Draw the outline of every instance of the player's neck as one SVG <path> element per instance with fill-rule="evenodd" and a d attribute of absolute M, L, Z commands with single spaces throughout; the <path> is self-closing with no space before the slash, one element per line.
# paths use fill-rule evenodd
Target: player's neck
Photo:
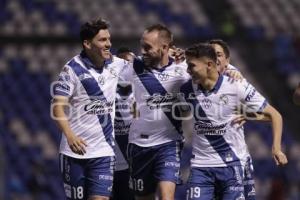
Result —
<path fill-rule="evenodd" d="M 98 56 L 94 56 L 94 55 L 87 52 L 86 53 L 88 57 L 91 61 L 92 63 L 95 67 L 95 68 L 100 69 L 104 66 L 105 60 L 104 58 Z"/>
<path fill-rule="evenodd" d="M 165 67 L 165 66 L 169 64 L 169 59 L 168 55 L 164 55 L 166 56 L 163 56 L 159 64 L 159 68 Z"/>
<path fill-rule="evenodd" d="M 209 74 L 208 74 L 207 78 L 199 81 L 201 85 L 204 89 L 208 91 L 212 90 L 215 86 L 217 82 L 219 77 L 219 73 L 216 71 L 214 72 L 213 72 Z"/>

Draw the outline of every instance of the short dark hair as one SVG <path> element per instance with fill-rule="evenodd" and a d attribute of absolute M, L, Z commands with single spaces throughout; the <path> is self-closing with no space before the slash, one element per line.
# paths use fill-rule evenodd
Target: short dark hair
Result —
<path fill-rule="evenodd" d="M 85 40 L 89 40 L 93 38 L 99 31 L 99 30 L 103 29 L 104 30 L 109 28 L 109 23 L 104 20 L 100 18 L 97 19 L 93 20 L 92 20 L 85 23 L 81 26 L 80 31 L 80 39 L 83 44 L 84 39 Z"/>
<path fill-rule="evenodd" d="M 217 61 L 217 55 L 214 49 L 211 44 L 205 43 L 198 43 L 188 48 L 185 52 L 186 57 L 200 58 L 205 57 L 209 58 L 215 62 Z"/>
<path fill-rule="evenodd" d="M 229 47 L 227 43 L 221 39 L 213 39 L 211 40 L 207 43 L 212 44 L 216 44 L 221 46 L 224 52 L 226 58 L 229 58 L 230 56 L 230 52 Z"/>
<path fill-rule="evenodd" d="M 147 27 L 145 31 L 150 32 L 154 31 L 158 31 L 159 33 L 159 37 L 162 38 L 167 41 L 169 46 L 172 46 L 173 44 L 173 35 L 171 31 L 165 26 L 161 24 L 155 24 L 153 25 L 152 25 L 148 27 Z"/>
<path fill-rule="evenodd" d="M 117 53 L 116 51 L 117 56 L 124 53 L 128 53 L 133 52 L 127 47 L 120 47 L 117 51 Z"/>

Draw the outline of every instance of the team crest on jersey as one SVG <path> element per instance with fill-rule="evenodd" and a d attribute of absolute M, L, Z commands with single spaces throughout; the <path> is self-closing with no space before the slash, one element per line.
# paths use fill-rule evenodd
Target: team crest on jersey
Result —
<path fill-rule="evenodd" d="M 178 76 L 183 76 L 183 72 L 184 73 L 182 68 L 178 67 L 176 67 L 175 70 L 175 75 Z"/>
<path fill-rule="evenodd" d="M 81 82 L 82 80 L 92 78 L 92 76 L 91 75 L 87 73 L 84 73 L 82 74 L 78 77 Z"/>
<path fill-rule="evenodd" d="M 105 84 L 105 80 L 104 75 L 103 77 L 102 75 L 98 77 L 98 81 L 100 85 L 104 85 Z"/>
<path fill-rule="evenodd" d="M 201 106 L 205 108 L 206 109 L 207 109 L 211 108 L 212 104 L 211 100 L 206 98 L 201 101 Z"/>
<path fill-rule="evenodd" d="M 228 162 L 229 162 L 233 161 L 233 157 L 231 153 L 227 153 L 225 157 L 225 161 Z M 237 170 L 236 173 L 237 174 L 238 174 Z M 235 168 L 235 170 L 236 170 L 236 169 Z M 238 180 L 239 180 L 239 179 L 238 178 Z"/>
<path fill-rule="evenodd" d="M 169 75 L 167 73 L 163 72 L 159 74 L 158 77 L 160 81 L 167 81 L 169 79 Z"/>
<path fill-rule="evenodd" d="M 223 105 L 227 105 L 229 101 L 228 96 L 226 94 L 222 94 L 219 99 L 220 104 Z"/>
<path fill-rule="evenodd" d="M 113 78 L 116 78 L 118 76 L 116 70 L 115 70 L 112 68 L 109 70 Z"/>

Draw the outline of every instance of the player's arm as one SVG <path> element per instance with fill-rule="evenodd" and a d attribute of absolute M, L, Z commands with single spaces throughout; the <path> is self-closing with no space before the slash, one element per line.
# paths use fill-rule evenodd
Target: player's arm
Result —
<path fill-rule="evenodd" d="M 296 105 L 300 105 L 300 82 L 299 84 L 295 91 L 293 96 L 293 100 Z"/>
<path fill-rule="evenodd" d="M 67 139 L 68 144 L 70 148 L 74 153 L 82 155 L 86 153 L 85 148 L 87 146 L 84 140 L 74 134 L 69 125 L 68 118 L 65 112 L 65 110 L 69 104 L 68 97 L 62 96 L 55 96 L 53 99 L 51 109 L 52 107 L 53 119 L 56 123 Z"/>
<path fill-rule="evenodd" d="M 283 165 L 287 163 L 287 159 L 285 155 L 281 150 L 282 128 L 283 124 L 281 115 L 275 108 L 268 104 L 265 98 L 249 83 L 245 80 L 241 81 L 243 82 L 237 84 L 238 91 L 238 95 L 240 98 L 242 104 L 246 106 L 243 113 L 258 113 L 264 116 L 259 119 L 262 120 L 266 120 L 271 122 L 272 128 L 273 139 L 272 150 L 272 154 L 275 161 L 277 165 Z M 245 117 L 248 118 L 247 114 Z"/>
<path fill-rule="evenodd" d="M 281 150 L 282 129 L 283 125 L 283 121 L 281 115 L 275 108 L 268 104 L 262 112 L 262 114 L 269 118 L 271 122 L 273 135 L 272 154 L 275 161 L 277 165 L 283 165 L 287 163 L 288 162 L 286 156 Z"/>

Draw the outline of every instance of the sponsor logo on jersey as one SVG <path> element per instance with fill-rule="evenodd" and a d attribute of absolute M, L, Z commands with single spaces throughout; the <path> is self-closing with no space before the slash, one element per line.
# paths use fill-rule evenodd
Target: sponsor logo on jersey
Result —
<path fill-rule="evenodd" d="M 99 175 L 99 180 L 108 180 L 112 181 L 113 180 L 113 176 L 109 175 Z"/>
<path fill-rule="evenodd" d="M 64 66 L 62 70 L 64 72 L 68 73 L 69 69 L 68 67 Z"/>
<path fill-rule="evenodd" d="M 176 162 L 165 162 L 165 166 L 168 167 L 180 167 L 180 163 Z"/>
<path fill-rule="evenodd" d="M 89 114 L 94 114 L 98 115 L 101 114 L 105 114 L 113 112 L 113 109 L 114 101 L 98 100 L 94 100 L 84 106 L 84 111 L 86 111 L 88 115 Z"/>
<path fill-rule="evenodd" d="M 156 94 L 156 95 L 151 96 L 146 100 L 147 106 L 149 106 L 151 110 L 161 108 L 165 106 L 170 106 L 175 102 L 177 98 L 173 95 L 171 94 L 167 94 L 163 96 L 163 95 Z"/>
<path fill-rule="evenodd" d="M 252 87 L 250 92 L 248 94 L 245 99 L 246 102 L 248 102 L 254 97 L 256 93 L 256 89 Z"/>
<path fill-rule="evenodd" d="M 54 87 L 56 91 L 59 91 L 68 92 L 66 93 L 70 92 L 70 86 L 68 84 L 61 82 L 57 82 L 59 83 L 56 83 Z"/>
<path fill-rule="evenodd" d="M 66 82 L 70 81 L 70 76 L 66 73 L 62 72 L 59 76 L 58 80 L 61 81 L 66 81 Z"/>
<path fill-rule="evenodd" d="M 194 125 L 194 130 L 195 130 L 197 134 L 206 135 L 224 135 L 226 133 L 226 129 L 227 123 L 222 124 L 218 125 L 213 125 L 212 123 L 208 123 L 200 121 L 197 121 Z"/>

